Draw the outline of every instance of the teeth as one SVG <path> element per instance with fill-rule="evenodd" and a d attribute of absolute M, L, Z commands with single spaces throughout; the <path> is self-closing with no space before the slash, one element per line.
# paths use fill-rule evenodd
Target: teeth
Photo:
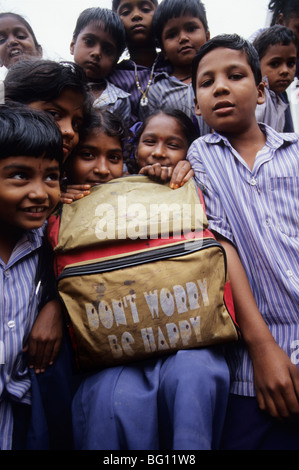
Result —
<path fill-rule="evenodd" d="M 13 50 L 10 52 L 10 56 L 15 57 L 13 56 L 17 56 L 21 54 L 21 51 L 17 50 Z"/>
<path fill-rule="evenodd" d="M 44 208 L 42 207 L 34 207 L 26 209 L 26 212 L 39 213 L 44 211 Z"/>

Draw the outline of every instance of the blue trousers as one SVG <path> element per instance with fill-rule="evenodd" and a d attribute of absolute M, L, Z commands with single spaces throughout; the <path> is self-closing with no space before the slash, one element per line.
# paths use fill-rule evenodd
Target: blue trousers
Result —
<path fill-rule="evenodd" d="M 299 420 L 293 422 L 287 421 L 280 421 L 272 417 L 259 409 L 257 401 L 255 397 L 238 396 L 232 394 L 229 398 L 227 412 L 221 445 L 221 449 L 226 450 L 299 450 Z"/>
<path fill-rule="evenodd" d="M 210 449 L 219 447 L 222 428 L 224 421 L 229 390 L 229 374 L 227 366 L 220 349 L 216 348 L 179 351 L 175 354 L 165 357 L 107 369 L 91 375 L 83 380 L 73 400 L 73 412 L 74 444 L 76 449 L 85 450 L 157 450 L 163 449 L 184 450 Z"/>

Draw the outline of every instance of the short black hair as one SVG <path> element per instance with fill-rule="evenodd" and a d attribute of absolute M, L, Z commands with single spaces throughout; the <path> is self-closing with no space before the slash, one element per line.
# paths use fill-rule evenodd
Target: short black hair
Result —
<path fill-rule="evenodd" d="M 158 6 L 154 14 L 153 21 L 153 28 L 155 39 L 157 43 L 158 47 L 162 48 L 162 36 L 163 30 L 166 24 L 170 19 L 188 15 L 198 18 L 202 23 L 206 32 L 209 30 L 205 7 L 201 0 L 163 0 Z"/>
<path fill-rule="evenodd" d="M 204 56 L 210 52 L 218 48 L 226 48 L 243 52 L 245 53 L 249 64 L 254 76 L 256 85 L 257 85 L 261 82 L 262 78 L 260 63 L 257 51 L 251 43 L 240 36 L 236 34 L 222 34 L 214 37 L 205 43 L 199 50 L 193 60 L 192 65 L 192 86 L 196 97 L 196 90 L 197 72 L 199 63 Z"/>
<path fill-rule="evenodd" d="M 88 8 L 81 12 L 77 20 L 75 28 L 73 34 L 73 40 L 76 41 L 78 36 L 82 30 L 90 24 L 102 24 L 104 27 L 104 31 L 108 31 L 116 42 L 117 48 L 118 59 L 121 55 L 125 49 L 125 30 L 122 22 L 117 14 L 113 11 L 111 9 L 95 7 L 91 7 L 93 8 Z"/>
<path fill-rule="evenodd" d="M 271 26 L 272 26 L 277 23 L 280 14 L 282 14 L 287 23 L 292 17 L 299 17 L 299 4 L 298 0 L 270 0 L 268 7 L 268 8 L 272 13 Z"/>
<path fill-rule="evenodd" d="M 293 31 L 287 27 L 278 24 L 267 28 L 258 35 L 253 42 L 253 46 L 254 46 L 258 53 L 259 59 L 261 60 L 267 52 L 268 48 L 273 45 L 279 44 L 287 46 L 293 42 L 297 49 L 298 45 L 297 38 Z"/>
<path fill-rule="evenodd" d="M 10 157 L 27 156 L 40 157 L 58 161 L 61 169 L 63 158 L 63 143 L 61 133 L 53 118 L 43 111 L 38 111 L 27 106 L 13 103 L 0 105 L 0 159 L 4 159 Z"/>
<path fill-rule="evenodd" d="M 121 0 L 112 0 L 112 10 L 116 12 L 120 4 Z M 148 0 L 156 6 L 158 5 L 158 0 Z"/>

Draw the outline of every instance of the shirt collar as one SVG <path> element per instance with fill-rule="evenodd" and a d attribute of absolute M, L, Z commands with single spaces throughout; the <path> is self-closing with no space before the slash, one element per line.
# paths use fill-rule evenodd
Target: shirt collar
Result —
<path fill-rule="evenodd" d="M 295 133 L 278 133 L 272 128 L 263 123 L 259 123 L 259 126 L 266 136 L 266 143 L 270 148 L 277 149 L 289 143 L 294 143 L 298 141 L 299 136 Z M 215 132 L 214 133 L 205 135 L 201 138 L 207 143 L 212 144 L 217 144 L 222 141 L 226 146 L 231 146 L 229 140 L 224 136 Z"/>

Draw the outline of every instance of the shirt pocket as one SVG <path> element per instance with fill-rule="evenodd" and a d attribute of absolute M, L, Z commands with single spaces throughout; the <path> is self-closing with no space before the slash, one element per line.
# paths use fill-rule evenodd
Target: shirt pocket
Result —
<path fill-rule="evenodd" d="M 288 176 L 286 177 L 282 177 L 270 178 L 270 193 L 272 209 L 272 215 L 273 219 L 277 225 L 277 228 L 282 232 L 291 237 L 298 237 L 298 233 L 299 195 L 299 177 L 294 177 Z"/>

